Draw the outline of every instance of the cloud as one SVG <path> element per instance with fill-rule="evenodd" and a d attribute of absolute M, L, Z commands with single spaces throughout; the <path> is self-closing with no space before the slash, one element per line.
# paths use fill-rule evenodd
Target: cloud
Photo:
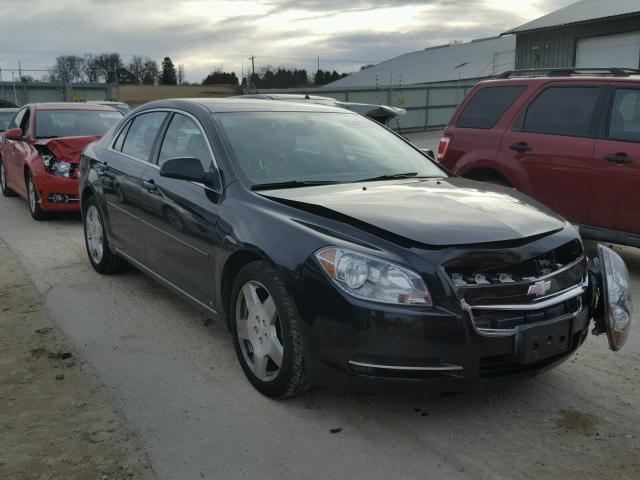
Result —
<path fill-rule="evenodd" d="M 188 81 L 199 81 L 213 68 L 220 67 L 238 72 L 249 64 L 248 55 L 257 55 L 257 65 L 280 64 L 315 70 L 318 55 L 322 67 L 344 71 L 356 70 L 361 64 L 381 61 L 400 54 L 457 39 L 465 40 L 494 35 L 532 19 L 539 15 L 568 4 L 572 0 L 536 0 L 529 2 L 514 2 L 510 0 L 437 0 L 415 1 L 274 0 L 113 0 L 106 2 L 99 0 L 38 0 L 0 1 L 4 13 L 0 18 L 0 43 L 13 46 L 0 51 L 0 66 L 4 73 L 16 68 L 20 59 L 23 69 L 42 70 L 53 64 L 56 55 L 110 52 L 119 52 L 125 59 L 137 53 L 158 60 L 168 55 L 178 64 L 185 64 Z"/>

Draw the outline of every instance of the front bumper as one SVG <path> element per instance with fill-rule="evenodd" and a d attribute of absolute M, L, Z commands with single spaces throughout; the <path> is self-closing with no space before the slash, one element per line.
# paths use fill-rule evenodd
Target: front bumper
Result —
<path fill-rule="evenodd" d="M 40 208 L 45 211 L 71 211 L 75 212 L 80 210 L 79 194 L 79 180 L 76 178 L 68 178 L 52 174 L 46 171 L 41 172 L 33 172 L 35 185 L 40 199 Z"/>
<path fill-rule="evenodd" d="M 306 321 L 310 371 L 317 383 L 359 391 L 380 391 L 419 387 L 436 392 L 455 392 L 485 387 L 529 377 L 558 364 L 570 357 L 584 341 L 587 335 L 590 316 L 591 294 L 588 284 L 584 283 L 571 290 L 545 299 L 538 309 L 531 309 L 531 321 L 511 328 L 490 332 L 476 328 L 472 309 L 463 309 L 459 312 L 439 308 L 425 309 L 375 305 L 331 293 L 329 289 L 322 290 L 314 305 L 315 315 Z"/>

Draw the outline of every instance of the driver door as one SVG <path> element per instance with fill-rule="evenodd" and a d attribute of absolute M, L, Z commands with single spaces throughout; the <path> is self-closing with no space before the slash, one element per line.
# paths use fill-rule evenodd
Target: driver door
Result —
<path fill-rule="evenodd" d="M 143 224 L 148 266 L 164 278 L 191 296 L 208 306 L 214 305 L 214 262 L 216 246 L 218 242 L 217 216 L 220 193 L 198 183 L 162 177 L 159 169 L 166 160 L 173 158 L 193 157 L 200 160 L 206 172 L 214 168 L 213 155 L 204 131 L 198 121 L 188 114 L 174 113 L 168 124 L 157 154 L 157 167 L 148 169 L 142 182 Z"/>

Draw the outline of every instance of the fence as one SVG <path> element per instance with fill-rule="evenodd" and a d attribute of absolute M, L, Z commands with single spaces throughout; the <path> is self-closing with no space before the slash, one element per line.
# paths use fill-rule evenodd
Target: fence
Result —
<path fill-rule="evenodd" d="M 48 102 L 106 100 L 111 98 L 111 87 L 107 84 L 87 84 L 81 83 L 75 84 L 53 83 L 42 83 L 0 82 L 0 99 L 21 106 L 28 103 Z"/>
<path fill-rule="evenodd" d="M 325 88 L 274 90 L 260 90 L 259 93 L 305 93 L 334 98 L 341 101 L 386 105 L 404 108 L 408 112 L 403 116 L 398 118 L 398 123 L 393 122 L 390 126 L 403 131 L 437 130 L 445 127 L 456 108 L 473 86 L 473 82 L 464 84 L 418 85 L 409 86 L 373 87 Z"/>

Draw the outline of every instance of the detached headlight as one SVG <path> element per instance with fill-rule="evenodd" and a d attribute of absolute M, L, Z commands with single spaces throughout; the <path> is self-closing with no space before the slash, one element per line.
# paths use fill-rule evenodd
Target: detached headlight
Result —
<path fill-rule="evenodd" d="M 347 293 L 358 298 L 389 304 L 424 306 L 433 306 L 431 294 L 420 276 L 416 273 L 406 268 L 387 261 L 346 249 L 333 247 L 328 247 L 316 252 L 315 256 L 324 271 L 338 287 Z"/>
<path fill-rule="evenodd" d="M 622 258 L 612 250 L 599 244 L 598 249 L 598 255 L 601 265 L 603 285 L 602 300 L 604 304 L 604 321 L 611 350 L 618 350 L 624 345 L 629 333 L 632 317 L 633 306 L 628 271 Z"/>
<path fill-rule="evenodd" d="M 41 154 L 42 160 L 45 166 L 49 170 L 54 174 L 69 178 L 72 176 L 73 164 L 57 159 L 54 155 L 50 154 Z"/>

